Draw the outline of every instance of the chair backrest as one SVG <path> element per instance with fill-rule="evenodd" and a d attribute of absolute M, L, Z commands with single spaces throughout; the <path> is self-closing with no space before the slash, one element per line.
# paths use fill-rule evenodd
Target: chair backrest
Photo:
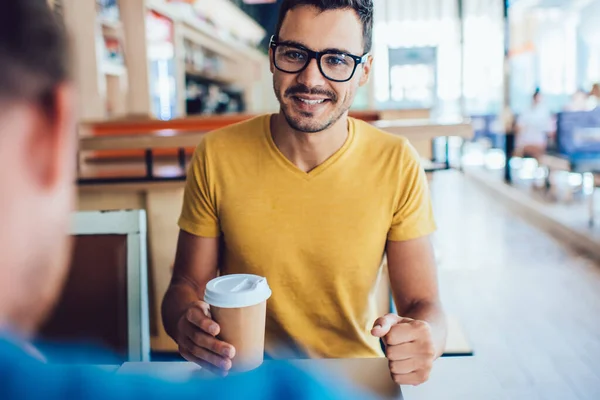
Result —
<path fill-rule="evenodd" d="M 50 341 L 83 343 L 106 348 L 121 357 L 125 361 L 149 361 L 150 347 L 147 262 L 146 249 L 146 213 L 142 209 L 133 211 L 95 212 L 79 212 L 74 215 L 72 234 L 74 241 L 74 252 L 70 270 L 61 298 L 53 313 L 41 330 L 41 339 Z"/>

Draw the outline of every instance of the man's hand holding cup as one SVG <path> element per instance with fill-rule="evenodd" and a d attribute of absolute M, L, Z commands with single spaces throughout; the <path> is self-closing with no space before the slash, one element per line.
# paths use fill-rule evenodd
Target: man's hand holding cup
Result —
<path fill-rule="evenodd" d="M 219 324 L 212 319 L 209 305 L 202 301 L 198 301 L 191 304 L 178 322 L 178 337 L 179 353 L 188 361 L 193 362 L 208 370 L 218 375 L 225 376 L 232 367 L 232 360 L 235 356 L 236 351 L 233 345 L 224 342 L 216 338 L 220 333 L 221 329 Z"/>
<path fill-rule="evenodd" d="M 218 277 L 208 282 L 203 301 L 197 301 L 191 304 L 179 320 L 178 327 L 178 341 L 180 354 L 187 360 L 195 363 L 219 375 L 226 375 L 230 370 L 234 372 L 245 372 L 257 368 L 263 363 L 264 355 L 267 301 L 272 293 L 265 277 L 246 274 L 233 274 Z"/>

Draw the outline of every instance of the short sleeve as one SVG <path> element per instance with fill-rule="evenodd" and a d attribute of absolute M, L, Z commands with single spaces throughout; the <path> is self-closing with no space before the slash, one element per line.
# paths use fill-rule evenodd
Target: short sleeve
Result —
<path fill-rule="evenodd" d="M 216 237 L 220 236 L 220 227 L 213 187 L 211 183 L 211 175 L 209 158 L 206 149 L 206 140 L 203 140 L 197 148 L 188 172 L 184 193 L 183 205 L 178 224 L 181 229 L 196 236 L 207 237 Z"/>
<path fill-rule="evenodd" d="M 388 240 L 393 241 L 405 241 L 415 239 L 426 236 L 434 232 L 436 229 L 428 182 L 426 174 L 421 164 L 419 155 L 413 147 L 407 142 L 402 151 L 400 166 L 401 170 L 399 176 L 399 189 L 398 202 L 393 217 L 391 226 L 388 235 Z"/>

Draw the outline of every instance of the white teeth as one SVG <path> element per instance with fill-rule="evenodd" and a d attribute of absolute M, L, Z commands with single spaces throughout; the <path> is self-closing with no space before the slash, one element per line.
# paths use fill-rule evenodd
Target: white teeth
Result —
<path fill-rule="evenodd" d="M 325 99 L 317 100 L 312 100 L 300 99 L 302 98 L 298 99 L 306 104 L 310 105 L 314 105 L 324 103 Z"/>

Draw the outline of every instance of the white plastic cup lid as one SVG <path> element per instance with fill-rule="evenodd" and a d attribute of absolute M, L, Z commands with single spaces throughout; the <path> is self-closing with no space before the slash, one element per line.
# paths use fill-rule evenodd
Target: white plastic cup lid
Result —
<path fill-rule="evenodd" d="M 268 284 L 266 278 L 255 275 L 245 274 L 235 274 L 222 276 L 209 281 L 206 287 L 204 299 L 209 305 L 222 308 L 238 308 L 247 307 L 259 304 L 268 299 L 272 293 Z"/>

